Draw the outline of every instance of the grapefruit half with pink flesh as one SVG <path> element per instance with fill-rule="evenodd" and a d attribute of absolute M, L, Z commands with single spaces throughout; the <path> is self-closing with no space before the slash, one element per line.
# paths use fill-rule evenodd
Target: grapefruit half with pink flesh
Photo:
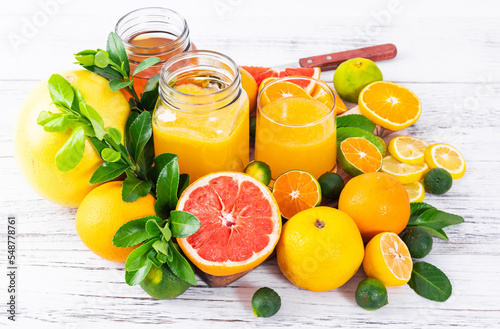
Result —
<path fill-rule="evenodd" d="M 282 70 L 275 69 L 267 67 L 245 66 L 240 66 L 253 76 L 256 81 L 258 87 L 264 79 L 271 77 L 275 77 L 280 78 L 293 76 L 302 77 L 308 77 L 319 80 L 321 73 L 321 69 L 317 67 L 313 68 L 286 68 Z M 313 90 L 315 86 L 315 82 L 304 80 L 297 79 L 299 80 L 293 80 L 292 82 L 300 86 L 310 94 Z"/>
<path fill-rule="evenodd" d="M 268 188 L 253 177 L 245 174 L 233 172 L 218 172 L 202 177 L 189 186 L 182 194 L 176 210 L 186 211 L 198 217 L 201 223 L 200 229 L 190 237 L 176 239 L 179 245 L 187 257 L 201 270 L 206 273 L 217 276 L 223 276 L 235 274 L 248 270 L 262 263 L 273 251 L 279 239 L 281 231 L 281 215 L 274 197 Z"/>

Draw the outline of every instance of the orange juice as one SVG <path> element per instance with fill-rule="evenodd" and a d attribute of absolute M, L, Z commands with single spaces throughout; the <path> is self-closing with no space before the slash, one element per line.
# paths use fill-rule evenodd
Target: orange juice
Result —
<path fill-rule="evenodd" d="M 336 162 L 336 131 L 335 114 L 331 101 L 323 102 L 311 97 L 300 97 L 287 95 L 282 98 L 267 104 L 263 108 L 259 107 L 257 118 L 257 123 L 255 149 L 255 159 L 267 163 L 271 168 L 273 180 L 284 172 L 294 169 L 299 169 L 309 172 L 317 178 L 324 173 L 333 169 Z"/>
<path fill-rule="evenodd" d="M 169 77 L 164 75 L 171 75 L 177 68 L 167 65 L 170 69 L 163 71 L 160 89 L 160 97 L 153 118 L 153 132 L 156 155 L 167 152 L 177 154 L 181 173 L 188 173 L 193 180 L 210 173 L 218 171 L 243 171 L 249 160 L 249 106 L 248 97 L 242 89 L 239 79 L 239 73 L 236 63 L 231 71 L 235 76 L 223 75 L 217 70 L 209 70 L 205 67 L 201 70 L 196 68 L 200 62 L 200 56 L 210 57 L 212 52 L 196 51 L 178 55 L 186 61 L 178 66 L 184 71 L 186 65 L 192 65 L 194 69 L 188 73 L 184 72 Z M 171 61 L 180 60 L 176 55 Z M 221 60 L 220 54 L 216 54 L 217 60 Z"/>

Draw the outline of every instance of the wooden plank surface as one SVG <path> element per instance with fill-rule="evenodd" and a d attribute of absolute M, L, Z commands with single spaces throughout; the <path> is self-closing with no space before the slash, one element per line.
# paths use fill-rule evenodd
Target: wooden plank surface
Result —
<path fill-rule="evenodd" d="M 389 326 L 395 328 L 478 328 L 497 327 L 500 320 L 500 256 L 497 251 L 500 244 L 500 196 L 497 185 L 500 180 L 500 112 L 497 107 L 500 102 L 500 21 L 494 0 L 474 3 L 453 1 L 359 1 L 347 4 L 331 1 L 284 1 L 251 1 L 231 0 L 167 2 L 155 1 L 141 3 L 130 1 L 112 2 L 94 1 L 29 1 L 5 4 L 0 15 L 0 111 L 0 172 L 2 179 L 0 194 L 0 250 L 0 268 L 6 269 L 6 215 L 15 215 L 18 220 L 18 321 L 14 324 L 6 319 L 6 313 L 0 314 L 0 326 L 27 328 L 68 328 L 141 327 L 160 324 L 176 328 L 245 328 L 324 327 L 375 328 Z M 467 173 L 443 196 L 427 196 L 426 201 L 443 210 L 462 215 L 466 223 L 446 229 L 450 242 L 435 240 L 433 252 L 424 260 L 438 266 L 449 276 L 454 288 L 452 297 L 445 303 L 432 302 L 418 296 L 407 286 L 389 288 L 389 305 L 376 312 L 367 312 L 355 305 L 354 290 L 364 275 L 362 269 L 343 287 L 324 293 L 314 293 L 298 289 L 286 280 L 273 259 L 226 288 L 209 288 L 203 281 L 173 301 L 157 301 L 150 298 L 138 287 L 129 287 L 124 282 L 123 265 L 102 260 L 86 249 L 75 232 L 74 221 L 76 210 L 55 205 L 42 199 L 29 188 L 17 171 L 12 149 L 12 134 L 17 112 L 30 89 L 42 78 L 52 73 L 72 67 L 72 54 L 81 49 L 103 47 L 107 35 L 122 14 L 143 5 L 169 6 L 185 15 L 191 27 L 192 38 L 200 48 L 212 49 L 226 53 L 242 65 L 275 65 L 296 61 L 301 57 L 388 42 L 396 43 L 399 52 L 396 59 L 379 64 L 385 79 L 401 83 L 415 92 L 423 103 L 422 119 L 402 133 L 419 137 L 429 142 L 448 142 L 461 150 L 467 161 Z M 283 304 L 279 314 L 269 319 L 254 318 L 249 301 L 256 289 L 268 285 L 280 294 Z M 45 3 L 58 3 L 46 22 L 37 27 L 33 37 L 23 35 L 23 26 L 42 12 Z M 6 275 L 0 274 L 0 303 L 6 302 Z M 27 41 L 16 47 L 11 40 L 18 34 Z M 333 72 L 322 75 L 326 81 L 332 81 Z"/>

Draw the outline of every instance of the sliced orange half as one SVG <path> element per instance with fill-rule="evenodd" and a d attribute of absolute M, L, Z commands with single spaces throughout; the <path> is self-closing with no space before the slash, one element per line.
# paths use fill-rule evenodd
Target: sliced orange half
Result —
<path fill-rule="evenodd" d="M 301 97 L 307 99 L 312 99 L 311 95 L 307 92 L 301 87 L 294 83 L 287 81 L 281 81 L 269 85 L 266 89 L 261 92 L 260 96 L 260 103 L 262 108 L 266 105 L 280 99 L 292 97 Z"/>
<path fill-rule="evenodd" d="M 461 153 L 457 149 L 450 145 L 442 143 L 436 143 L 438 144 L 433 144 L 426 148 L 425 153 L 425 160 L 431 169 L 438 167 L 446 169 L 451 175 L 453 179 L 458 179 L 462 177 L 465 173 L 466 169 L 466 165 L 465 160 Z"/>
<path fill-rule="evenodd" d="M 338 149 L 338 159 L 341 166 L 349 175 L 356 176 L 364 173 L 380 171 L 382 165 L 382 154 L 376 146 L 366 139 L 361 137 L 350 137 L 341 142 Z"/>
<path fill-rule="evenodd" d="M 422 108 L 420 101 L 414 93 L 405 87 L 388 81 L 377 81 L 366 86 L 360 93 L 358 103 L 361 114 L 365 115 L 369 119 L 376 124 L 382 127 L 393 131 L 397 131 L 405 128 L 415 123 L 419 118 L 421 114 Z"/>
<path fill-rule="evenodd" d="M 365 257 L 363 263 L 364 270 L 368 277 L 379 279 L 385 286 L 400 286 L 405 284 L 410 280 L 413 266 L 411 255 L 406 245 L 397 234 L 390 232 L 385 232 L 377 235 L 370 240 L 365 249 Z"/>
<path fill-rule="evenodd" d="M 295 170 L 291 170 L 279 176 L 274 183 L 272 192 L 279 206 L 282 216 L 288 219 L 304 210 L 312 208 L 320 204 L 321 200 L 321 193 L 320 186 L 315 177 L 305 171 Z"/>

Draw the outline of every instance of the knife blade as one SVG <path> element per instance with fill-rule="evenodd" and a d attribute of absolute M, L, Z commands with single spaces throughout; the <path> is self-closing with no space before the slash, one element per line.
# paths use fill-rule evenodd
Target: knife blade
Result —
<path fill-rule="evenodd" d="M 330 53 L 326 54 L 303 58 L 302 58 L 297 62 L 279 65 L 274 68 L 277 69 L 294 68 L 301 67 L 306 68 L 319 67 L 323 71 L 327 71 L 335 69 L 343 62 L 350 59 L 360 57 L 369 59 L 373 61 L 380 61 L 394 58 L 397 54 L 397 49 L 395 45 L 390 43 L 385 44 L 361 48 L 346 51 Z"/>

